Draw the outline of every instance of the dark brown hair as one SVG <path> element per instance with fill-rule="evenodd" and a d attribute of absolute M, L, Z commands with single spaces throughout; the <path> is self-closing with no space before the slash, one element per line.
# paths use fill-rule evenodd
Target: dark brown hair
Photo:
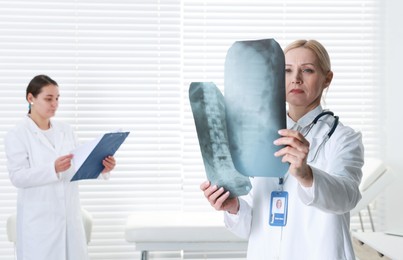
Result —
<path fill-rule="evenodd" d="M 37 97 L 41 92 L 43 87 L 45 87 L 51 85 L 58 86 L 57 82 L 50 78 L 49 76 L 45 75 L 37 75 L 31 80 L 27 87 L 26 92 L 26 98 L 28 102 L 28 94 L 30 93 L 35 97 Z M 31 111 L 30 107 L 28 113 L 32 112 Z"/>

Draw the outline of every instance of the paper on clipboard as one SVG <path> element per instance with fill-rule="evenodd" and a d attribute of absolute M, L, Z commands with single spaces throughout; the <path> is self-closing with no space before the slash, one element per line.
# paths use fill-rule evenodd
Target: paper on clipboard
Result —
<path fill-rule="evenodd" d="M 104 167 L 102 164 L 102 161 L 105 157 L 114 155 L 129 134 L 131 132 L 114 132 L 112 133 L 107 133 L 100 137 L 86 143 L 78 147 L 71 152 L 74 156 L 73 157 L 73 161 L 76 173 L 70 181 L 75 181 L 85 179 L 93 179 L 97 178 L 102 171 Z"/>

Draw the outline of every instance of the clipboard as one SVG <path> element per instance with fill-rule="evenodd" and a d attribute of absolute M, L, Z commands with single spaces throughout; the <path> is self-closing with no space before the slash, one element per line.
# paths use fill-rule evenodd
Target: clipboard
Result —
<path fill-rule="evenodd" d="M 96 179 L 100 174 L 104 168 L 102 164 L 103 159 L 108 156 L 113 156 L 118 149 L 128 136 L 130 132 L 115 132 L 111 133 L 105 133 L 89 154 L 85 160 L 77 171 L 74 175 L 71 181 L 76 181 L 84 179 Z"/>

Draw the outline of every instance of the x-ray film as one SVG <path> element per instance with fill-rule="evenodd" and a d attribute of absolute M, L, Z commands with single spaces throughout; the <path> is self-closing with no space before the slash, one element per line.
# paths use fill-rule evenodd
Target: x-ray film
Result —
<path fill-rule="evenodd" d="M 223 187 L 230 192 L 231 196 L 237 196 L 246 195 L 251 188 L 250 178 L 239 173 L 234 166 L 229 149 L 225 116 L 224 97 L 214 83 L 202 82 L 197 83 L 191 83 L 189 90 L 189 97 L 195 123 L 201 151 L 207 177 L 211 184 L 219 187 Z"/>
<path fill-rule="evenodd" d="M 250 41 L 236 41 L 227 52 L 225 67 L 225 77 L 224 90 L 228 139 L 233 162 L 238 171 L 247 176 L 278 177 L 284 176 L 288 169 L 289 165 L 281 162 L 281 158 L 275 157 L 274 153 L 282 148 L 273 144 L 273 140 L 279 139 L 278 130 L 286 128 L 285 78 L 285 60 L 283 51 L 277 42 L 272 39 Z"/>

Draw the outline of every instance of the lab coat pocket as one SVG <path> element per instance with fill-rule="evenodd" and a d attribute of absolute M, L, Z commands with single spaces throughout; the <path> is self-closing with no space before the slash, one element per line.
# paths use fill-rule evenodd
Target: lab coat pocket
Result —
<path fill-rule="evenodd" d="M 28 234 L 35 240 L 39 239 L 53 236 L 57 224 L 57 216 L 51 212 L 54 211 L 54 206 L 48 201 L 44 201 L 40 202 L 32 202 L 26 203 L 23 215 L 23 223 L 24 221 L 23 230 L 25 234 Z"/>

